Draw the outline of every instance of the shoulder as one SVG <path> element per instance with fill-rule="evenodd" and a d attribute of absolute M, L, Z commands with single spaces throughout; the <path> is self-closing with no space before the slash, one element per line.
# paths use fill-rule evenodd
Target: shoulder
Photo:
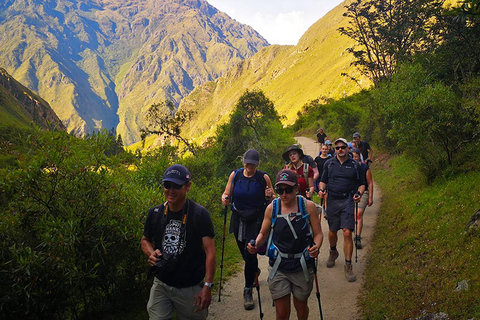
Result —
<path fill-rule="evenodd" d="M 190 208 L 189 209 L 189 213 L 200 216 L 207 215 L 209 216 L 209 213 L 207 209 L 201 205 L 190 199 L 188 199 Z"/>

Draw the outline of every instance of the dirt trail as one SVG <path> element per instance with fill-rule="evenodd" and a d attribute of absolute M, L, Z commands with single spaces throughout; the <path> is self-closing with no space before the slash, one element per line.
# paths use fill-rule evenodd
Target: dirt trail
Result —
<path fill-rule="evenodd" d="M 353 255 L 353 269 L 358 281 L 350 284 L 345 278 L 343 270 L 344 260 L 343 249 L 343 237 L 340 230 L 338 234 L 339 241 L 337 245 L 340 255 L 334 268 L 326 268 L 329 247 L 328 238 L 328 225 L 325 219 L 322 219 L 322 228 L 324 235 L 324 240 L 319 254 L 317 275 L 320 289 L 320 298 L 324 319 L 347 320 L 358 319 L 356 303 L 363 280 L 363 273 L 365 269 L 367 252 L 370 248 L 376 217 L 380 209 L 381 192 L 375 184 L 374 204 L 366 209 L 364 216 L 364 225 L 362 233 L 362 241 L 364 248 L 358 251 L 358 262 L 355 264 L 355 251 Z M 213 302 L 209 309 L 209 319 L 228 320 L 235 319 L 248 320 L 259 319 L 258 297 L 256 289 L 254 293 L 255 309 L 248 311 L 243 309 L 243 293 L 244 281 L 243 270 L 234 276 L 227 282 L 222 290 L 221 302 L 218 302 L 218 293 L 213 298 Z M 268 288 L 267 280 L 268 274 L 268 258 L 264 256 L 259 256 L 259 266 L 262 272 L 259 278 L 262 309 L 264 315 L 263 319 L 268 320 L 275 319 L 275 309 L 272 305 L 272 300 Z M 312 139 L 304 137 L 296 137 L 305 153 L 314 157 L 318 154 L 318 146 Z M 316 297 L 315 285 L 308 302 L 310 309 L 310 319 L 320 319 L 318 301 Z M 292 304 L 291 318 L 296 319 L 295 312 Z"/>

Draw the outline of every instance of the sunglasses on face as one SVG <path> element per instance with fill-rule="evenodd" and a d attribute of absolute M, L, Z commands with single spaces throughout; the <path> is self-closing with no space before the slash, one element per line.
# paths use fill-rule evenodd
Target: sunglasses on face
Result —
<path fill-rule="evenodd" d="M 172 188 L 176 190 L 180 190 L 184 185 L 185 184 L 180 185 L 169 181 L 165 181 L 164 183 L 163 181 L 163 187 L 166 189 L 170 189 Z"/>
<path fill-rule="evenodd" d="M 343 149 L 341 150 L 343 150 L 347 148 L 346 146 L 339 146 L 334 148 L 337 150 Z"/>
<path fill-rule="evenodd" d="M 282 194 L 285 192 L 287 194 L 291 194 L 293 192 L 294 188 L 295 187 L 289 186 L 291 187 L 282 188 L 276 187 L 275 189 L 277 193 L 281 195 Z"/>

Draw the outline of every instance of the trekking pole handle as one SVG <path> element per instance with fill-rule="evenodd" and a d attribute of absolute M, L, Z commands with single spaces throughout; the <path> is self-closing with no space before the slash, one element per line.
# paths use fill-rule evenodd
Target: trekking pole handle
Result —
<path fill-rule="evenodd" d="M 250 242 L 250 243 L 254 248 L 256 244 L 256 240 L 253 240 L 253 238 Z"/>

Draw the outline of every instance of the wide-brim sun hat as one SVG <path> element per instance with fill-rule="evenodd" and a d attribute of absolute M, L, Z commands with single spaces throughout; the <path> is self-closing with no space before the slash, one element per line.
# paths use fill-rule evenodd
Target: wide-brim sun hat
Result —
<path fill-rule="evenodd" d="M 289 153 L 289 152 L 294 150 L 298 152 L 300 154 L 300 158 L 301 160 L 304 156 L 303 150 L 301 149 L 300 145 L 296 144 L 292 144 L 294 145 L 289 146 L 287 150 L 282 154 L 282 158 L 287 162 L 290 162 Z"/>

